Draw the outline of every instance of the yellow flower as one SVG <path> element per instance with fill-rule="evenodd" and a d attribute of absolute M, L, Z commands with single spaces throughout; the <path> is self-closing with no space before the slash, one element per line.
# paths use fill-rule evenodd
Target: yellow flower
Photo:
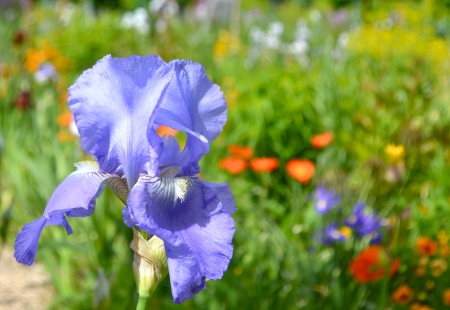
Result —
<path fill-rule="evenodd" d="M 350 228 L 347 226 L 342 226 L 340 229 L 340 233 L 347 239 L 348 239 L 352 236 L 352 232 L 351 228 Z"/>
<path fill-rule="evenodd" d="M 443 245 L 447 244 L 448 240 L 448 236 L 446 232 L 444 230 L 440 230 L 439 232 L 438 230 L 437 236 L 438 240 L 441 245 Z"/>
<path fill-rule="evenodd" d="M 219 34 L 219 39 L 215 42 L 213 51 L 214 55 L 214 59 L 217 61 L 220 61 L 232 55 L 236 54 L 239 50 L 240 45 L 239 38 L 234 35 L 228 31 L 222 29 Z"/>
<path fill-rule="evenodd" d="M 434 277 L 438 277 L 447 269 L 448 265 L 446 261 L 444 259 L 440 258 L 437 258 L 430 262 L 431 273 Z"/>
<path fill-rule="evenodd" d="M 393 163 L 397 163 L 402 160 L 403 156 L 404 156 L 405 150 L 404 146 L 402 144 L 398 145 L 392 144 L 388 144 L 385 148 L 384 150 L 386 155 L 387 155 L 388 161 Z"/>

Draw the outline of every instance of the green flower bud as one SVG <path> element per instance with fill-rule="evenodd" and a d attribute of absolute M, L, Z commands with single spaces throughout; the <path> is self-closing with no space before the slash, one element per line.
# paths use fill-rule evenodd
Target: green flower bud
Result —
<path fill-rule="evenodd" d="M 159 238 L 155 236 L 151 237 L 148 241 L 142 236 L 140 232 L 134 229 L 134 237 L 130 245 L 134 252 L 133 270 L 139 296 L 143 298 L 147 298 L 151 296 L 159 283 L 168 273 L 167 259 L 164 246 L 164 242 Z"/>

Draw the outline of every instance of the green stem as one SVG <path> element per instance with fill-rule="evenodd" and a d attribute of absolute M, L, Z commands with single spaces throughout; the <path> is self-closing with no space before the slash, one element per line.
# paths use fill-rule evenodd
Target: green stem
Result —
<path fill-rule="evenodd" d="M 138 305 L 137 303 L 136 310 L 146 310 L 147 302 L 149 298 L 149 296 L 139 296 Z"/>
<path fill-rule="evenodd" d="M 380 310 L 384 310 L 386 308 L 388 288 L 389 279 L 389 275 L 388 273 L 383 277 L 382 281 L 382 285 L 381 290 L 382 288 L 380 301 L 379 308 Z"/>

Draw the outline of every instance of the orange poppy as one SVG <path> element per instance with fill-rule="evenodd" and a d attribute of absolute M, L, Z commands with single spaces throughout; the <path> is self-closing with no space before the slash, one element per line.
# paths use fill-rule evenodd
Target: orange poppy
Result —
<path fill-rule="evenodd" d="M 156 129 L 157 134 L 161 137 L 167 135 L 166 139 L 167 139 L 169 135 L 174 136 L 178 133 L 178 130 L 173 129 L 169 127 L 162 125 Z"/>
<path fill-rule="evenodd" d="M 247 169 L 248 165 L 246 161 L 240 158 L 234 157 L 228 157 L 220 160 L 219 165 L 219 167 L 227 171 L 232 174 L 238 174 Z"/>
<path fill-rule="evenodd" d="M 443 301 L 445 305 L 450 306 L 450 289 L 446 289 L 443 293 Z"/>
<path fill-rule="evenodd" d="M 434 309 L 426 305 L 423 305 L 417 302 L 413 302 L 415 303 L 411 304 L 410 310 L 434 310 Z"/>
<path fill-rule="evenodd" d="M 67 111 L 59 115 L 57 119 L 57 123 L 61 126 L 65 127 L 69 127 L 73 121 L 73 114 L 69 111 Z"/>
<path fill-rule="evenodd" d="M 316 135 L 313 136 L 310 140 L 310 142 L 313 147 L 313 148 L 320 149 L 325 147 L 331 144 L 334 138 L 332 133 L 330 132 L 324 132 L 324 133 Z"/>
<path fill-rule="evenodd" d="M 44 62 L 51 62 L 59 73 L 68 67 L 70 67 L 70 60 L 65 57 L 61 55 L 59 51 L 50 46 L 45 42 L 41 42 L 39 49 L 31 48 L 26 53 L 26 58 L 24 64 L 25 69 L 34 74 Z"/>
<path fill-rule="evenodd" d="M 401 285 L 400 287 L 396 289 L 392 295 L 392 298 L 395 303 L 403 304 L 407 304 L 410 300 L 413 294 L 413 290 L 407 285 Z"/>
<path fill-rule="evenodd" d="M 380 246 L 371 246 L 361 252 L 350 264 L 349 269 L 352 275 L 358 283 L 374 282 L 380 279 L 385 275 L 385 271 L 383 261 L 387 260 L 386 254 Z M 390 276 L 392 277 L 397 271 L 401 262 L 397 259 L 392 262 L 390 270 Z"/>
<path fill-rule="evenodd" d="M 252 148 L 245 146 L 240 146 L 232 144 L 233 145 L 229 145 L 227 149 L 229 153 L 236 157 L 240 157 L 244 159 L 249 159 L 252 157 L 253 153 L 253 152 Z"/>
<path fill-rule="evenodd" d="M 416 246 L 416 251 L 422 255 L 427 256 L 434 255 L 437 251 L 437 243 L 433 240 L 427 237 L 420 237 L 417 239 Z"/>
<path fill-rule="evenodd" d="M 266 172 L 270 172 L 278 168 L 279 164 L 279 160 L 277 158 L 271 157 L 262 157 L 260 158 L 253 158 L 250 162 L 250 166 L 253 171 L 258 172 L 262 172 L 262 173 Z"/>
<path fill-rule="evenodd" d="M 308 183 L 308 182 L 313 176 L 315 172 L 315 166 L 313 162 L 309 160 L 299 159 L 292 159 L 287 162 L 286 168 L 287 172 L 295 179 L 304 184 Z"/>

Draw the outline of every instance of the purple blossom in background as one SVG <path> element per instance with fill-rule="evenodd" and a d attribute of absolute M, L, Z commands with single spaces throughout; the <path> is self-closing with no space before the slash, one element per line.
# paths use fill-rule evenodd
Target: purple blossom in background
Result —
<path fill-rule="evenodd" d="M 337 223 L 331 223 L 326 229 L 321 232 L 321 237 L 322 243 L 326 245 L 330 245 L 336 242 L 344 242 L 349 238 L 343 234 L 337 227 Z"/>
<path fill-rule="evenodd" d="M 314 197 L 316 201 L 315 203 L 315 207 L 316 211 L 320 214 L 324 214 L 328 212 L 331 208 L 333 208 L 338 205 L 340 201 L 340 197 L 332 190 L 327 190 L 322 186 L 318 186 L 315 191 L 314 193 Z"/>
<path fill-rule="evenodd" d="M 333 26 L 337 27 L 342 25 L 346 23 L 349 19 L 350 15 L 348 10 L 346 9 L 339 9 L 331 14 L 328 19 L 330 24 Z"/>
<path fill-rule="evenodd" d="M 29 265 L 34 261 L 41 232 L 47 225 L 59 225 L 64 227 L 69 235 L 73 232 L 65 217 L 84 217 L 93 214 L 97 198 L 106 186 L 110 187 L 126 205 L 122 212 L 125 224 L 130 227 L 135 226 L 151 235 L 155 235 L 163 240 L 166 253 L 173 297 L 175 302 L 180 303 L 205 288 L 206 279 L 213 280 L 220 279 L 227 268 L 233 252 L 232 239 L 235 229 L 231 214 L 236 211 L 234 198 L 228 185 L 203 182 L 195 175 L 200 172 L 198 162 L 209 150 L 209 143 L 217 137 L 226 121 L 227 106 L 219 87 L 210 81 L 201 65 L 188 61 L 175 60 L 167 64 L 157 56 L 114 58 L 106 56 L 95 64 L 93 68 L 85 71 L 69 89 L 69 106 L 73 113 L 83 149 L 95 157 L 96 161 L 76 163 L 77 170 L 68 176 L 56 189 L 49 200 L 42 217 L 24 226 L 15 243 L 15 256 L 18 262 Z M 154 130 L 161 125 L 186 132 L 188 137 L 183 152 L 176 140 L 171 136 L 167 141 L 160 138 Z"/>
<path fill-rule="evenodd" d="M 37 83 L 42 84 L 47 82 L 51 80 L 55 80 L 58 78 L 58 74 L 55 68 L 52 63 L 46 62 L 42 64 L 41 64 L 35 74 L 34 77 Z"/>
<path fill-rule="evenodd" d="M 353 214 L 346 219 L 345 223 L 354 230 L 355 234 L 359 237 L 371 236 L 373 243 L 377 243 L 381 242 L 381 235 L 380 231 L 381 227 L 381 219 L 377 216 L 375 212 L 365 212 L 365 203 L 360 203 L 356 204 L 354 208 Z"/>

